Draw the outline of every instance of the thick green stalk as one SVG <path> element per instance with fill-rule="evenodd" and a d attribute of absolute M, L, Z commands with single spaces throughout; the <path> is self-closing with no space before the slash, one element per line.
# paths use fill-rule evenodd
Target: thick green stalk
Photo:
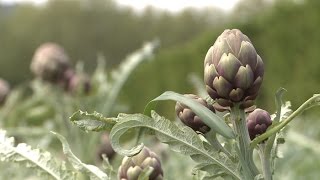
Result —
<path fill-rule="evenodd" d="M 239 148 L 239 157 L 243 175 L 246 179 L 247 180 L 253 180 L 259 173 L 256 166 L 255 165 L 253 159 L 253 150 L 250 146 L 250 140 L 248 132 L 246 125 L 245 113 L 244 110 L 240 109 L 239 106 L 234 106 L 236 107 L 231 108 L 231 120 L 233 124 L 233 128 L 235 133 L 237 136 L 237 141 Z"/>
<path fill-rule="evenodd" d="M 266 149 L 266 145 L 263 143 L 258 145 L 259 149 L 259 155 L 261 160 L 262 168 L 264 179 L 265 180 L 273 180 L 272 175 L 270 161 L 271 160 L 270 156 L 270 152 L 267 152 Z"/>

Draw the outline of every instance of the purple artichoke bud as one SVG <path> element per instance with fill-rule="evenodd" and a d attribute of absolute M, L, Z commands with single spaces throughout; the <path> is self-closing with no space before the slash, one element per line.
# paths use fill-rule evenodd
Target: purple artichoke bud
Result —
<path fill-rule="evenodd" d="M 162 170 L 160 161 L 157 155 L 146 147 L 144 147 L 141 151 L 140 153 L 135 156 L 131 157 L 124 157 L 124 158 L 120 167 L 119 166 L 118 176 L 120 180 L 137 180 L 139 176 L 144 169 L 149 167 L 153 168 L 153 170 L 149 177 L 149 180 L 162 180 L 163 178 L 163 170 Z"/>
<path fill-rule="evenodd" d="M 84 94 L 88 94 L 90 92 L 91 88 L 91 84 L 90 80 L 88 76 L 83 74 L 74 74 L 67 82 L 67 91 L 73 94 L 77 93 Z"/>
<path fill-rule="evenodd" d="M 105 154 L 108 159 L 112 159 L 114 157 L 115 153 L 114 149 L 112 147 L 110 142 L 109 135 L 107 133 L 103 133 L 101 136 L 101 140 L 99 141 L 101 141 L 96 154 L 97 154 L 97 161 L 100 162 L 104 159 L 103 158 L 102 155 Z"/>
<path fill-rule="evenodd" d="M 4 80 L 0 78 L 0 105 L 4 104 L 6 99 L 6 98 L 10 92 L 10 87 L 8 83 Z"/>
<path fill-rule="evenodd" d="M 69 69 L 70 67 L 69 58 L 62 47 L 54 43 L 46 43 L 44 44 L 43 44 L 36 50 L 32 60 L 31 65 L 30 67 L 32 72 L 37 76 L 46 81 L 52 82 L 55 83 L 59 81 L 63 80 L 65 71 Z"/>
<path fill-rule="evenodd" d="M 257 108 L 247 116 L 247 121 L 246 123 L 248 130 L 251 141 L 252 140 L 257 136 L 262 134 L 266 132 L 267 128 L 272 124 L 272 121 L 270 115 L 267 111 Z"/>
<path fill-rule="evenodd" d="M 175 108 L 176 113 L 180 120 L 186 125 L 192 128 L 193 130 L 198 131 L 203 133 L 207 133 L 210 129 L 192 110 L 188 107 L 181 103 L 177 102 Z M 215 112 L 213 107 L 210 105 L 203 99 L 195 95 L 191 94 L 185 94 L 184 96 L 195 100 L 199 103 L 203 105 L 212 111 Z"/>
<path fill-rule="evenodd" d="M 221 107 L 232 107 L 234 103 L 240 103 L 240 107 L 245 108 L 252 106 L 257 95 L 262 82 L 264 71 L 264 65 L 262 59 L 257 53 L 251 42 L 247 36 L 237 29 L 230 30 L 226 30 L 218 37 L 213 46 L 211 46 L 206 55 L 204 62 L 204 80 L 206 85 L 206 89 L 211 98 L 215 100 Z"/>

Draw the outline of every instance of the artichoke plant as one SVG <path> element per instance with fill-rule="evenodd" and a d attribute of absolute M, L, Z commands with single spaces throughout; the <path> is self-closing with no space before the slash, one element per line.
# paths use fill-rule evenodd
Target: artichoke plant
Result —
<path fill-rule="evenodd" d="M 120 167 L 119 166 L 118 176 L 120 180 L 137 180 L 143 171 L 147 168 L 152 168 L 153 170 L 151 174 L 149 176 L 149 180 L 162 180 L 163 178 L 163 170 L 162 170 L 160 161 L 157 155 L 145 146 L 141 151 L 140 153 L 135 156 L 131 157 L 124 157 L 124 158 Z"/>
<path fill-rule="evenodd" d="M 257 136 L 262 134 L 266 132 L 267 128 L 272 124 L 272 121 L 269 113 L 266 111 L 258 108 L 256 109 L 248 115 L 246 124 L 247 126 L 250 138 L 252 140 Z"/>
<path fill-rule="evenodd" d="M 37 76 L 46 81 L 56 83 L 62 80 L 63 80 L 65 72 L 70 68 L 69 58 L 62 47 L 54 43 L 46 43 L 44 44 L 43 44 L 36 50 L 32 60 L 31 65 L 30 67 L 32 72 Z"/>
<path fill-rule="evenodd" d="M 4 80 L 0 78 L 0 105 L 4 104 L 6 98 L 10 92 L 10 87 L 8 83 Z"/>
<path fill-rule="evenodd" d="M 264 65 L 262 59 L 257 53 L 249 38 L 236 28 L 231 30 L 226 30 L 218 37 L 213 46 L 211 46 L 206 55 L 204 62 L 204 80 L 206 85 L 206 89 L 211 98 L 217 102 L 216 109 L 219 110 L 224 110 L 228 109 L 236 104 L 240 104 L 240 107 L 244 109 L 252 106 L 257 95 L 263 79 L 264 71 Z"/>
<path fill-rule="evenodd" d="M 190 127 L 195 131 L 198 131 L 204 133 L 206 133 L 211 130 L 210 129 L 192 110 L 188 107 L 181 103 L 177 102 L 175 108 L 176 113 L 180 120 L 186 125 Z M 185 94 L 184 96 L 195 100 L 199 103 L 203 105 L 212 111 L 215 112 L 214 108 L 210 105 L 203 99 L 195 95 L 191 94 Z"/>

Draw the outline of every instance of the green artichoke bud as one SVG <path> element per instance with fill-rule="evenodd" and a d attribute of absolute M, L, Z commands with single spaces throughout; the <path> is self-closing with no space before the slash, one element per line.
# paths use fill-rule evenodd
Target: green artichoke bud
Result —
<path fill-rule="evenodd" d="M 66 69 L 67 71 L 70 67 L 69 58 L 62 47 L 54 43 L 46 43 L 44 44 L 43 44 L 36 50 L 32 60 L 31 65 L 30 67 L 32 72 L 37 76 L 46 81 L 52 82 L 55 83 L 60 81 L 63 80 Z"/>
<path fill-rule="evenodd" d="M 257 95 L 263 79 L 264 71 L 264 65 L 262 59 L 257 53 L 251 42 L 247 36 L 237 29 L 230 30 L 226 30 L 218 37 L 213 46 L 211 46 L 206 55 L 204 62 L 204 80 L 206 85 L 206 89 L 211 98 L 215 100 L 220 107 L 227 109 L 237 103 L 239 103 L 241 108 L 246 108 L 252 106 Z"/>
<path fill-rule="evenodd" d="M 139 176 L 143 171 L 144 169 L 149 167 L 153 168 L 153 170 L 149 177 L 149 180 L 162 180 L 163 178 L 163 170 L 162 170 L 160 161 L 157 155 L 146 147 L 144 147 L 141 151 L 140 153 L 135 156 L 131 157 L 124 157 L 124 158 L 120 167 L 119 166 L 118 176 L 120 180 L 137 180 Z"/>
<path fill-rule="evenodd" d="M 267 128 L 272 124 L 272 121 L 270 115 L 267 111 L 258 108 L 256 109 L 248 115 L 246 124 L 247 126 L 250 138 L 252 140 L 257 136 L 262 134 L 266 132 Z"/>
<path fill-rule="evenodd" d="M 6 98 L 10 92 L 10 87 L 8 83 L 4 80 L 0 78 L 0 105 L 4 104 L 6 99 Z"/>
<path fill-rule="evenodd" d="M 192 110 L 188 107 L 181 103 L 177 102 L 175 108 L 176 113 L 180 120 L 186 125 L 190 127 L 195 131 L 198 131 L 204 133 L 206 133 L 211 130 L 210 129 Z M 209 105 L 205 100 L 195 95 L 191 94 L 185 94 L 184 96 L 195 100 L 199 103 L 203 105 L 212 111 L 215 112 L 213 106 Z"/>

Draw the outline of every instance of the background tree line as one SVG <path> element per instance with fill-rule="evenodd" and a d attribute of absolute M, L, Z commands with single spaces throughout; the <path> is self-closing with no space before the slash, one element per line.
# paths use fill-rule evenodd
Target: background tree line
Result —
<path fill-rule="evenodd" d="M 295 107 L 312 94 L 319 90 L 320 73 L 319 69 L 320 45 L 320 35 L 316 30 L 320 25 L 320 2 L 315 0 L 295 1 L 290 0 L 269 2 L 264 0 L 255 1 L 249 0 L 242 0 L 232 12 L 226 13 L 218 9 L 187 9 L 178 13 L 171 13 L 150 7 L 141 12 L 137 12 L 127 7 L 119 6 L 115 1 L 93 0 L 75 0 L 69 1 L 51 0 L 45 6 L 37 7 L 29 5 L 19 5 L 12 7 L 0 6 L 0 76 L 6 79 L 13 85 L 26 81 L 32 78 L 29 68 L 30 61 L 34 51 L 42 42 L 52 41 L 61 44 L 66 50 L 74 62 L 78 60 L 85 61 L 86 71 L 91 72 L 96 65 L 96 53 L 101 53 L 106 57 L 108 66 L 111 68 L 120 62 L 127 54 L 140 47 L 143 42 L 156 38 L 161 39 L 161 47 L 154 60 L 150 63 L 142 65 L 131 78 L 122 95 L 123 100 L 130 100 L 133 112 L 140 112 L 147 101 L 166 90 L 173 90 L 188 93 L 194 90 L 187 78 L 192 71 L 202 78 L 203 68 L 203 59 L 207 50 L 214 42 L 217 36 L 226 28 L 239 28 L 250 37 L 266 65 L 266 74 L 259 102 L 267 105 L 268 110 L 274 109 L 273 96 L 278 87 L 282 86 L 288 90 L 288 99 L 292 99 Z"/>

